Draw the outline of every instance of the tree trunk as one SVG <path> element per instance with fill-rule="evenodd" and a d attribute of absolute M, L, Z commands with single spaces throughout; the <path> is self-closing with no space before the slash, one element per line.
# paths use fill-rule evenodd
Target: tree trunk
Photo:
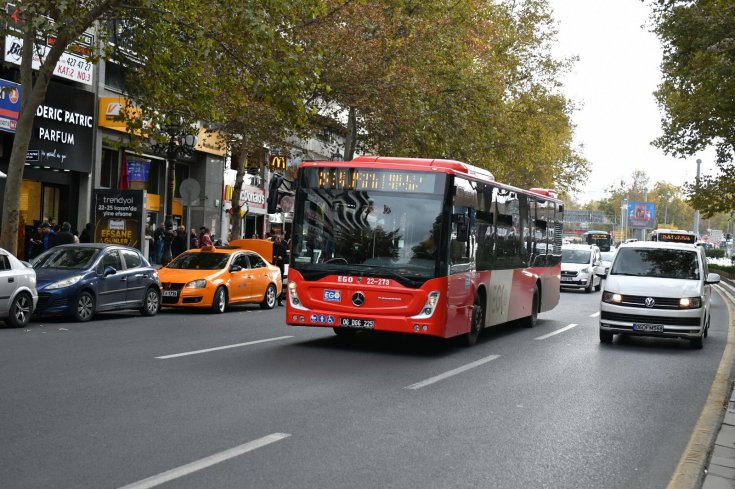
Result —
<path fill-rule="evenodd" d="M 242 239 L 242 219 L 240 215 L 240 211 L 242 207 L 240 200 L 241 191 L 246 170 L 247 152 L 244 145 L 238 148 L 237 157 L 232 159 L 231 168 L 237 171 L 231 199 L 232 205 L 232 230 L 230 234 L 230 240 L 238 239 Z"/>
<path fill-rule="evenodd" d="M 357 142 L 357 129 L 356 110 L 353 106 L 349 108 L 347 127 L 347 134 L 345 140 L 344 161 L 350 161 L 354 158 Z"/>

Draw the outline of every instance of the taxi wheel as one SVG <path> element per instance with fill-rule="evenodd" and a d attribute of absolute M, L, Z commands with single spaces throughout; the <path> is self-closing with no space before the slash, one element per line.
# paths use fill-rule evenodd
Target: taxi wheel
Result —
<path fill-rule="evenodd" d="M 227 299 L 225 290 L 223 287 L 219 287 L 216 291 L 214 297 L 211 311 L 218 314 L 223 313 L 226 309 L 227 303 Z"/>
<path fill-rule="evenodd" d="M 17 328 L 27 325 L 30 320 L 32 309 L 32 299 L 27 293 L 19 293 L 14 299 L 10 307 L 8 319 L 10 326 Z"/>
<path fill-rule="evenodd" d="M 269 284 L 266 290 L 263 302 L 260 303 L 261 308 L 266 309 L 273 309 L 275 305 L 277 298 L 276 296 L 277 294 L 276 288 L 274 284 Z"/>

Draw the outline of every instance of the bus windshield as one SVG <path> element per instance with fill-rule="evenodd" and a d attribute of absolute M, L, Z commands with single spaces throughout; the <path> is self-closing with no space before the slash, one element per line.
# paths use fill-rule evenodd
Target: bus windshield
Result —
<path fill-rule="evenodd" d="M 394 184 L 369 184 L 377 190 L 352 189 L 318 179 L 318 184 L 310 188 L 309 173 L 317 170 L 307 169 L 301 185 L 296 213 L 304 216 L 295 221 L 302 224 L 294 226 L 291 266 L 303 272 L 348 273 L 389 277 L 410 285 L 416 285 L 436 276 L 438 251 L 441 246 L 441 223 L 443 190 L 446 177 L 442 174 L 430 174 L 432 181 L 428 188 L 405 187 L 393 191 Z"/>

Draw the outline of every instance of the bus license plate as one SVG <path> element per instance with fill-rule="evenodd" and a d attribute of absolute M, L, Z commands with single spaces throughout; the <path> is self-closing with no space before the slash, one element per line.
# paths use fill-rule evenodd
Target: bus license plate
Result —
<path fill-rule="evenodd" d="M 374 329 L 374 320 L 369 319 L 346 318 L 344 317 L 340 319 L 340 325 L 343 327 L 370 329 Z"/>
<path fill-rule="evenodd" d="M 638 323 L 633 325 L 633 330 L 643 332 L 664 332 L 664 326 L 660 324 L 647 324 L 643 323 L 643 324 Z"/>

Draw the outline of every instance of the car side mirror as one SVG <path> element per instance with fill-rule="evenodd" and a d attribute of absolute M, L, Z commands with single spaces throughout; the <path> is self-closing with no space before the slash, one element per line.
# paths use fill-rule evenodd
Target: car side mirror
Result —
<path fill-rule="evenodd" d="M 239 265 L 231 265 L 230 267 L 230 271 L 231 273 L 238 272 L 242 270 L 242 267 Z"/>
<path fill-rule="evenodd" d="M 110 275 L 113 275 L 117 273 L 117 271 L 114 267 L 110 266 L 105 266 L 104 269 L 103 276 L 106 277 Z"/>
<path fill-rule="evenodd" d="M 705 284 L 716 284 L 720 282 L 720 275 L 715 273 L 708 273 L 707 278 L 706 276 Z"/>

